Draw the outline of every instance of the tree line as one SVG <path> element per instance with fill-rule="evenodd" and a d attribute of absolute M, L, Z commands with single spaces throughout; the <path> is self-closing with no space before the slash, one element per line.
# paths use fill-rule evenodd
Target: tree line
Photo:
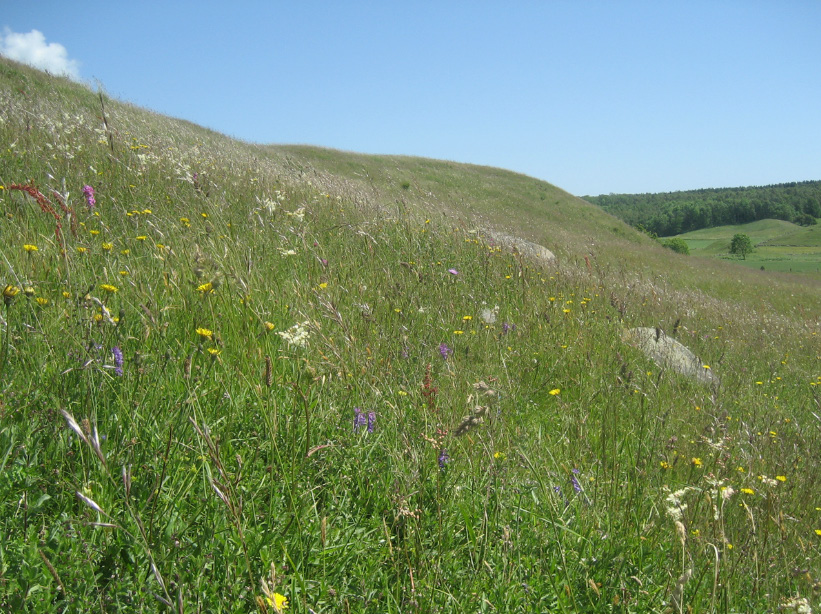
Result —
<path fill-rule="evenodd" d="M 709 227 L 742 224 L 763 219 L 779 219 L 803 225 L 813 225 L 821 215 L 821 181 L 805 181 L 772 185 L 731 188 L 717 188 L 661 193 L 633 194 L 613 194 L 583 197 L 584 199 L 601 207 L 606 211 L 634 226 L 660 236 L 670 236 Z"/>

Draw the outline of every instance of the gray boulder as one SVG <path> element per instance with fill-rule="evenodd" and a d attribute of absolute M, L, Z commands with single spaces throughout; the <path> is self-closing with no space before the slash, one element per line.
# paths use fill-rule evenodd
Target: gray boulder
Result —
<path fill-rule="evenodd" d="M 701 360 L 686 347 L 676 340 L 668 336 L 660 328 L 638 327 L 625 330 L 622 336 L 623 341 L 639 349 L 648 357 L 661 367 L 673 370 L 677 373 L 693 378 L 702 383 L 709 384 L 718 383 L 718 377 Z"/>

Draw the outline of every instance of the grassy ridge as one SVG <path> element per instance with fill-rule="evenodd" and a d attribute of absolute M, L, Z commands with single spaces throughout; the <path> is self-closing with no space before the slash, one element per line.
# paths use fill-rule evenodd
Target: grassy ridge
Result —
<path fill-rule="evenodd" d="M 0 136 L 1 259 L 5 262 L 0 422 L 0 604 L 12 611 L 273 611 L 284 596 L 294 612 L 763 611 L 799 596 L 817 600 L 821 514 L 817 288 L 673 256 L 616 220 L 546 183 L 500 170 L 409 158 L 361 156 L 312 148 L 254 146 L 94 95 L 81 87 L 4 61 L 0 63 Z M 689 346 L 722 380 L 710 389 L 663 370 L 620 341 L 625 326 L 662 326 Z M 559 255 L 559 265 L 546 268 L 498 248 L 485 231 L 492 226 L 546 245 Z M 54 209 L 54 216 L 22 189 L 35 188 Z M 94 188 L 93 208 L 81 191 Z"/>

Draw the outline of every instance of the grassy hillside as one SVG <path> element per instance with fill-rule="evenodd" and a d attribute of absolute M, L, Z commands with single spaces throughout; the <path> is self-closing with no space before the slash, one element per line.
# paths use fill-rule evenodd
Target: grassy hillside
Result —
<path fill-rule="evenodd" d="M 131 106 L 4 60 L 0 62 L 0 254 L 4 295 L 0 326 L 0 606 L 7 611 L 344 612 L 573 612 L 768 611 L 807 599 L 817 605 L 821 566 L 820 289 L 815 281 L 678 256 L 594 207 L 542 181 L 495 169 L 415 158 L 366 156 L 307 147 L 251 145 Z M 708 386 L 674 373 L 623 341 L 625 328 L 654 327 L 686 344 L 714 376 Z M 494 238 L 503 232 L 545 245 L 559 257 L 549 265 L 503 249 Z"/>
<path fill-rule="evenodd" d="M 802 227 L 788 222 L 777 220 L 762 220 L 747 224 L 717 227 L 690 232 L 678 236 L 686 241 L 693 255 L 703 255 L 733 261 L 749 268 L 776 271 L 786 271 L 816 274 L 821 273 L 821 226 Z M 748 234 L 756 249 L 743 260 L 729 253 L 732 237 L 738 233 Z"/>

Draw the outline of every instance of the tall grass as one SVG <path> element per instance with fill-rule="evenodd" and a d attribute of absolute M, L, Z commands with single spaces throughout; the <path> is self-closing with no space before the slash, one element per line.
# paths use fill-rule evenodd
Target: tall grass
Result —
<path fill-rule="evenodd" d="M 333 151 L 325 168 L 297 150 L 255 147 L 108 99 L 6 61 L 0 63 L 2 241 L 3 287 L 0 431 L 0 604 L 11 611 L 262 611 L 327 612 L 760 611 L 818 600 L 821 520 L 818 311 L 749 309 L 749 296 L 731 296 L 733 278 L 716 277 L 712 291 L 676 289 L 657 262 L 637 271 L 615 255 L 627 244 L 655 253 L 632 235 L 613 233 L 610 219 L 581 227 L 569 200 L 561 200 L 560 265 L 546 267 L 500 249 L 484 231 L 497 215 L 472 185 L 481 176 L 493 194 L 501 181 L 553 196 L 553 187 L 510 174 L 425 161 L 426 173 L 396 172 L 397 184 L 363 178 Z M 619 340 L 627 325 L 663 326 L 671 333 L 676 319 L 678 335 L 721 379 L 712 389 L 663 370 Z M 527 235 L 541 204 L 506 228 Z M 430 213 L 439 201 L 469 191 L 471 203 L 450 200 L 446 217 Z M 438 195 L 418 188 L 423 181 L 448 183 Z M 90 208 L 83 187 L 92 186 L 96 203 Z"/>

